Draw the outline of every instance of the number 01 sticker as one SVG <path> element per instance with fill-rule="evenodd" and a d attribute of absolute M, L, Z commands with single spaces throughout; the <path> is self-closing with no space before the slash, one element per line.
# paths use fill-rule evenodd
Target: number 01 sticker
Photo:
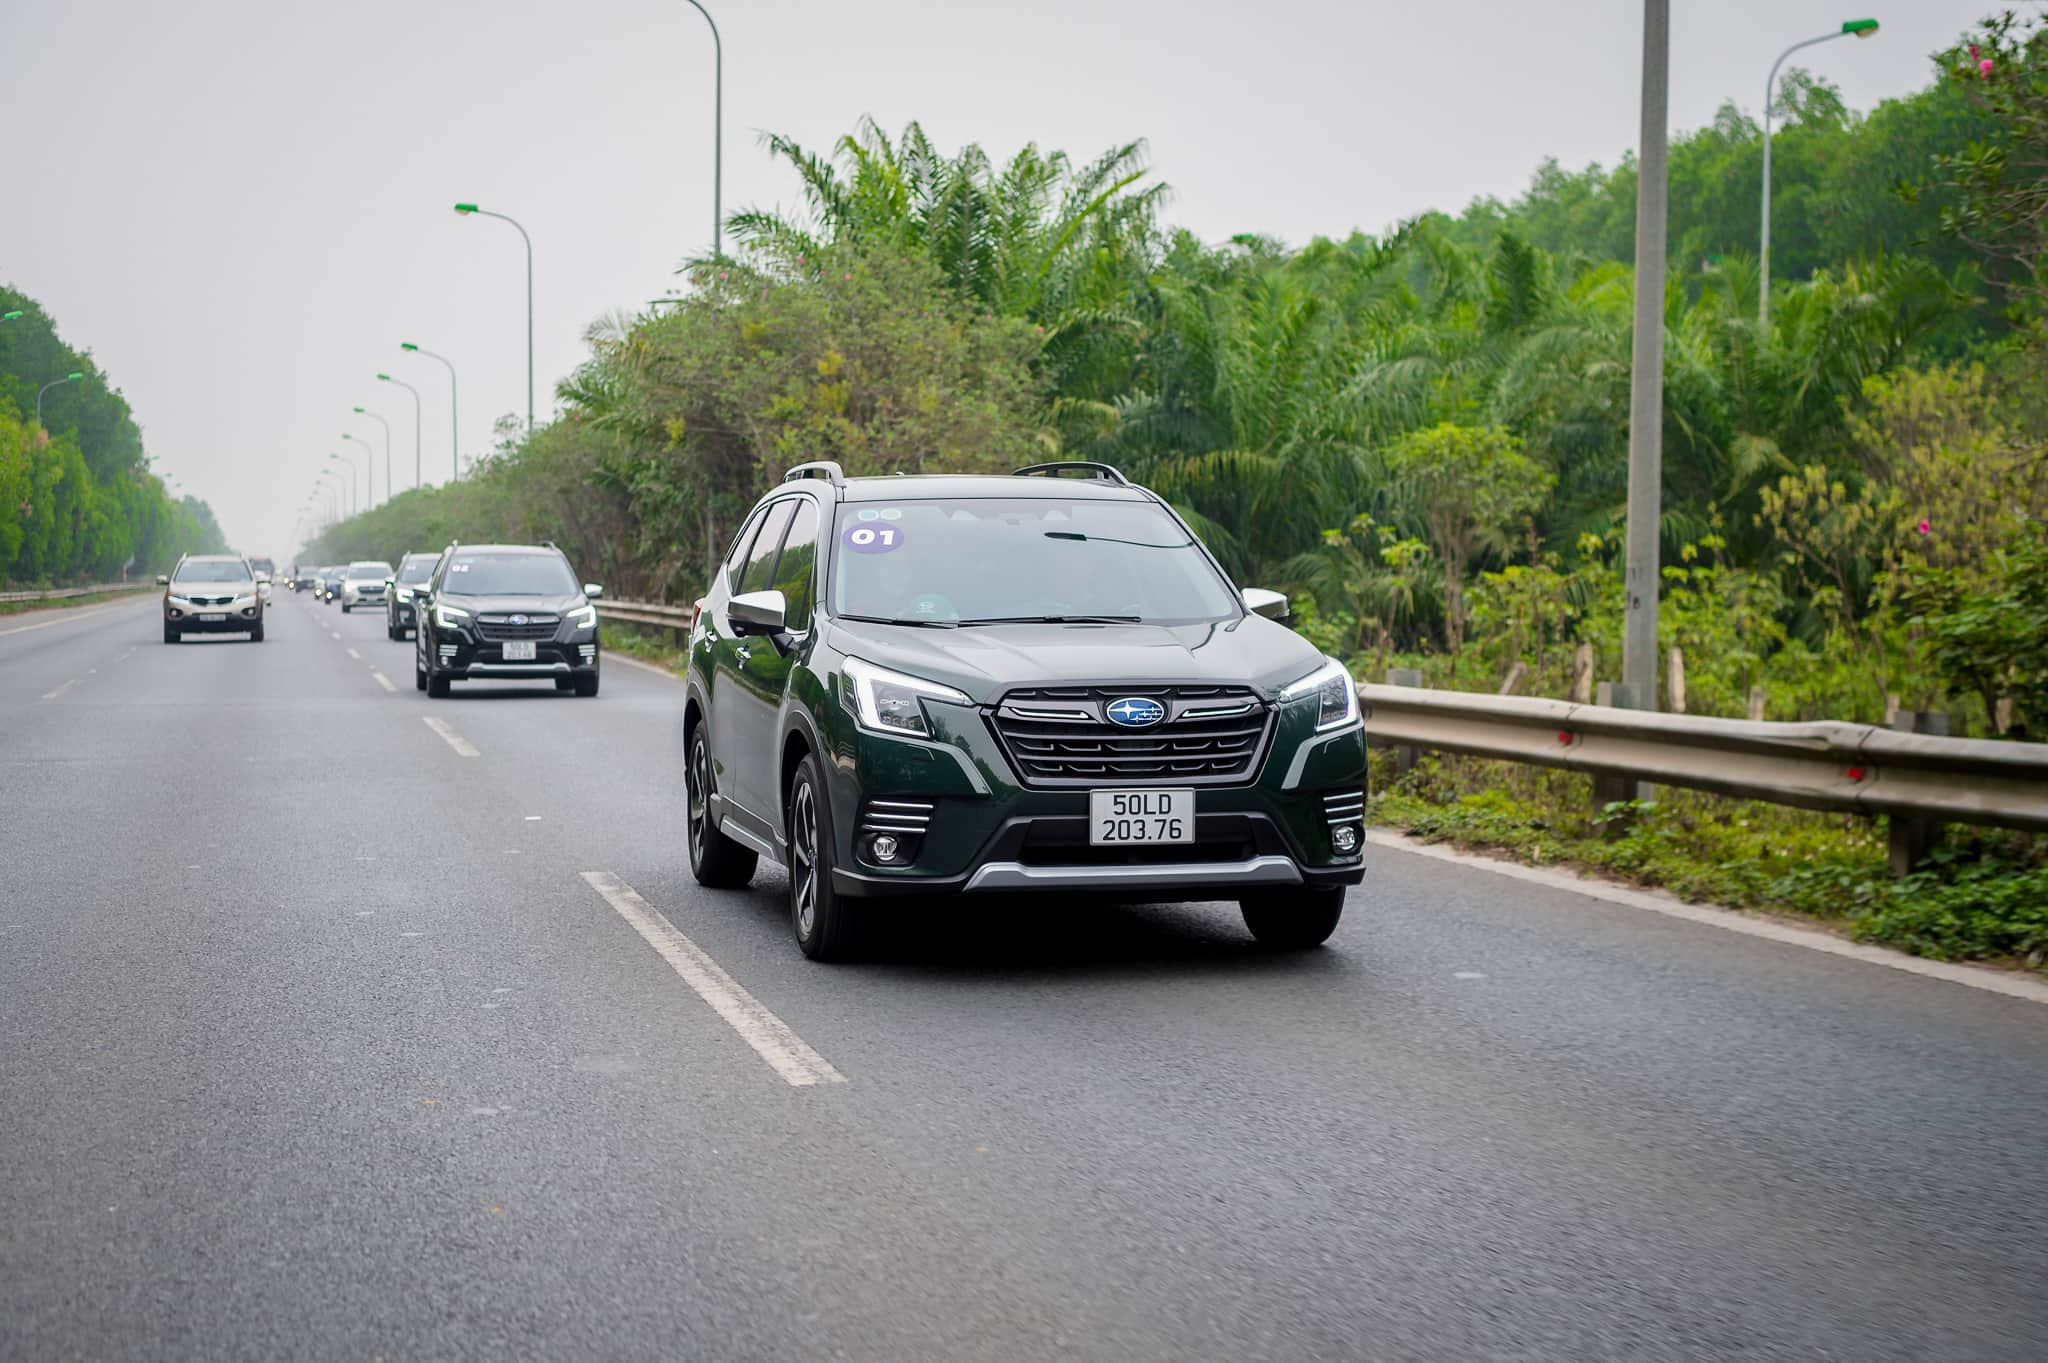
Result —
<path fill-rule="evenodd" d="M 876 525 L 861 524 L 850 527 L 842 534 L 842 539 L 848 548 L 856 552 L 873 554 L 890 552 L 902 545 L 904 541 L 904 532 L 897 526 L 888 524 Z"/>

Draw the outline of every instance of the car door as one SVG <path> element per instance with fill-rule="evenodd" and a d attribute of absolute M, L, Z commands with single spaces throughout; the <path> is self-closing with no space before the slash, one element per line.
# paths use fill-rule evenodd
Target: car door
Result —
<path fill-rule="evenodd" d="M 759 655 L 776 651 L 773 641 L 759 636 L 742 636 L 734 629 L 729 615 L 717 621 L 712 644 L 712 717 L 709 744 L 721 795 L 741 810 L 765 837 L 774 827 L 772 802 L 763 802 L 758 793 L 770 787 L 750 769 L 757 763 L 757 748 L 750 738 L 759 734 L 763 723 L 758 712 L 764 703 L 751 668 Z M 730 570 L 730 593 L 723 604 L 728 607 L 732 597 L 769 588 L 783 535 L 796 508 L 796 497 L 785 497 L 767 504 L 746 552 Z"/>
<path fill-rule="evenodd" d="M 818 545 L 819 510 L 814 499 L 801 495 L 793 499 L 791 514 L 785 519 L 779 550 L 763 587 L 750 586 L 747 590 L 782 590 L 786 604 L 786 629 L 782 635 L 743 639 L 731 699 L 737 718 L 735 737 L 739 759 L 739 788 L 749 808 L 780 824 L 779 792 L 781 720 L 788 683 L 797 653 L 810 627 L 812 572 Z M 764 523 L 762 542 L 776 524 Z"/>

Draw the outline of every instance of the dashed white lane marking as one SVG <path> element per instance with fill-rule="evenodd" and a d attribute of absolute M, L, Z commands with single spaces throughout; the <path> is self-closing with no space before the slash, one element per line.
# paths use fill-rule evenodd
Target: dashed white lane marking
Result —
<path fill-rule="evenodd" d="M 5 629 L 0 629 L 0 636 L 4 636 L 41 629 L 56 625 L 94 617 L 118 609 L 136 604 L 132 602 L 123 602 L 115 605 L 64 614 L 60 617 Z"/>
<path fill-rule="evenodd" d="M 1487 978 L 1483 972 L 1471 971 L 1458 971 L 1453 973 L 1453 978 L 1461 981 L 1480 980 Z"/>
<path fill-rule="evenodd" d="M 542 821 L 544 816 L 535 815 L 524 816 L 524 821 Z"/>
<path fill-rule="evenodd" d="M 738 983 L 702 949 L 609 871 L 584 871 L 581 876 L 663 957 L 676 973 L 792 1087 L 845 1082 L 845 1077 Z"/>
<path fill-rule="evenodd" d="M 396 689 L 392 682 L 380 672 L 373 672 L 372 675 L 377 682 L 387 691 L 395 691 Z"/>
<path fill-rule="evenodd" d="M 332 636 L 335 640 L 339 641 L 342 637 L 338 631 L 336 632 L 332 632 Z"/>
<path fill-rule="evenodd" d="M 356 649 L 349 646 L 346 650 L 350 657 L 354 659 L 360 660 L 360 655 Z"/>
<path fill-rule="evenodd" d="M 78 682 L 79 678 L 73 678 L 62 683 L 42 696 L 43 700 L 55 699 Z"/>
<path fill-rule="evenodd" d="M 1929 960 L 1838 938 L 1829 934 L 1739 912 L 1690 904 L 1664 892 L 1642 890 L 1546 868 L 1536 868 L 1420 842 L 1387 830 L 1369 828 L 1366 839 L 1371 844 L 1510 877 L 1597 900 L 1656 913 L 1730 931 L 2047 1005 L 2048 982 L 1987 968 Z"/>
<path fill-rule="evenodd" d="M 473 758 L 480 755 L 477 749 L 453 730 L 446 722 L 432 716 L 423 716 L 422 720 L 428 727 L 445 740 L 460 756 Z"/>

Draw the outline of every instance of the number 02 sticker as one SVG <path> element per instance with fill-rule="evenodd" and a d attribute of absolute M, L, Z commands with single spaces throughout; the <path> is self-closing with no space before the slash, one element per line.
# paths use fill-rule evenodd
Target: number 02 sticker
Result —
<path fill-rule="evenodd" d="M 890 552 L 901 546 L 904 541 L 904 532 L 894 524 L 872 525 L 863 524 L 850 527 L 843 533 L 842 539 L 848 548 L 856 552 L 873 554 Z"/>

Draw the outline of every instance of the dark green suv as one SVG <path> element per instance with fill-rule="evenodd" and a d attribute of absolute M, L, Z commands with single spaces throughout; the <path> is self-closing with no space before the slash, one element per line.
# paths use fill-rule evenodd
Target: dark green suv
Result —
<path fill-rule="evenodd" d="M 1356 693 L 1347 671 L 1279 622 L 1286 600 L 1274 592 L 1239 591 L 1172 508 L 1105 465 L 1062 462 L 1004 477 L 930 476 L 846 479 L 835 463 L 801 465 L 752 510 L 695 616 L 690 642 L 685 725 L 689 857 L 698 881 L 723 888 L 747 884 L 761 855 L 789 866 L 792 928 L 812 958 L 844 956 L 870 901 L 909 895 L 1057 892 L 1132 901 L 1237 899 L 1251 933 L 1270 946 L 1313 947 L 1336 928 L 1346 887 L 1362 880 L 1366 753 Z"/>

